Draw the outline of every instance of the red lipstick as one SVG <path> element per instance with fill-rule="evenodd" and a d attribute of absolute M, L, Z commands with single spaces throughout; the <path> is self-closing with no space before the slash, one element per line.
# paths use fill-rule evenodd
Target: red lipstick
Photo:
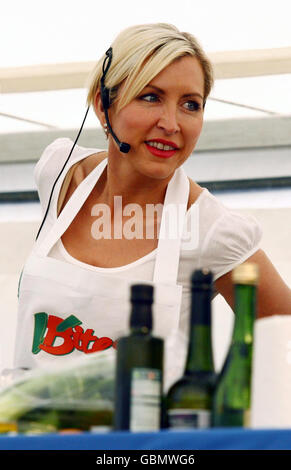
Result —
<path fill-rule="evenodd" d="M 165 139 L 153 139 L 145 142 L 147 149 L 154 155 L 163 158 L 169 158 L 173 156 L 176 152 L 178 150 L 178 146 L 174 142 L 163 140 Z M 159 149 L 150 145 L 149 146 L 149 142 L 154 142 L 173 147 L 173 149 L 169 150 L 167 150 Z"/>
<path fill-rule="evenodd" d="M 152 139 L 147 142 L 153 142 L 162 143 L 163 145 L 167 145 L 175 148 L 176 150 L 178 147 L 179 146 L 175 143 L 170 141 L 168 141 L 164 139 L 159 138 L 155 139 Z"/>

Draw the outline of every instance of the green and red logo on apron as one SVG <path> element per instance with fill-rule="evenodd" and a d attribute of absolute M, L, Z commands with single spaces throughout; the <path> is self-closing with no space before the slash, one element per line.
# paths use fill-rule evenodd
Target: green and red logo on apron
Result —
<path fill-rule="evenodd" d="M 76 349 L 86 354 L 104 350 L 112 347 L 116 348 L 116 342 L 108 337 L 98 337 L 94 335 L 94 329 L 88 329 L 84 330 L 80 325 L 83 323 L 75 316 L 71 315 L 64 319 L 54 315 L 50 315 L 44 312 L 39 312 L 34 315 L 35 320 L 32 350 L 32 354 L 37 354 L 41 351 L 54 355 L 64 355 L 72 353 Z M 58 338 L 62 339 L 62 343 L 57 345 L 55 343 Z"/>

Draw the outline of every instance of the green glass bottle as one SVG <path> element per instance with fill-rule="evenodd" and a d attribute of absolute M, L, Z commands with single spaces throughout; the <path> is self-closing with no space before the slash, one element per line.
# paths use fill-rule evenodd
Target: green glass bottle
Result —
<path fill-rule="evenodd" d="M 194 271 L 191 279 L 192 289 L 190 322 L 189 341 L 187 357 L 185 369 L 183 377 L 170 387 L 166 398 L 167 418 L 167 427 L 173 429 L 202 428 L 207 428 L 211 426 L 211 417 L 212 397 L 214 389 L 216 376 L 214 369 L 212 349 L 211 328 L 211 302 L 213 290 L 213 277 L 211 272 L 206 269 Z"/>
<path fill-rule="evenodd" d="M 163 382 L 163 357 L 164 341 L 151 335 L 153 321 L 152 317 L 153 289 L 151 285 L 141 285 L 131 286 L 131 299 L 130 332 L 129 336 L 120 338 L 117 342 L 117 351 L 115 397 L 114 430 L 125 430 L 136 432 L 159 431 L 162 426 L 162 404 Z"/>
<path fill-rule="evenodd" d="M 218 378 L 217 386 L 215 391 L 213 403 L 212 424 L 215 427 L 249 427 L 250 423 L 251 372 L 252 368 L 253 331 L 256 309 L 256 287 L 258 280 L 258 270 L 257 265 L 250 263 L 243 263 L 233 271 L 234 294 L 235 298 L 234 310 L 235 314 L 235 321 L 231 345 Z"/>

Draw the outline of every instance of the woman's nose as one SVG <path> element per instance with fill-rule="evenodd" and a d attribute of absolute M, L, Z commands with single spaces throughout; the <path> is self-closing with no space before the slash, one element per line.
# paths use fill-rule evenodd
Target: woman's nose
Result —
<path fill-rule="evenodd" d="M 179 122 L 178 124 L 177 117 L 177 111 L 176 107 L 163 107 L 157 124 L 158 128 L 163 129 L 166 133 L 167 134 L 173 134 L 177 133 L 180 129 Z"/>

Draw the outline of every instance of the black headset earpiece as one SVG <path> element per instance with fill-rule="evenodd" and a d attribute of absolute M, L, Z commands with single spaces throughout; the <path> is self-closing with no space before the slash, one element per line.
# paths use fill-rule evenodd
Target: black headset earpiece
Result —
<path fill-rule="evenodd" d="M 101 82 L 100 89 L 102 105 L 104 110 L 105 117 L 108 128 L 108 130 L 111 134 L 118 146 L 120 151 L 123 153 L 128 153 L 130 149 L 130 144 L 120 141 L 114 132 L 109 121 L 108 110 L 110 106 L 110 91 L 105 85 L 105 78 L 108 71 L 110 67 L 112 60 L 112 46 L 106 52 L 106 56 L 102 66 L 103 73 L 100 82 Z"/>
<path fill-rule="evenodd" d="M 103 73 L 101 79 L 101 97 L 102 103 L 104 110 L 108 110 L 110 106 L 110 94 L 109 90 L 105 85 L 105 78 L 108 71 L 110 67 L 112 60 L 112 47 L 110 47 L 106 52 L 106 56 L 103 63 L 102 69 Z"/>

